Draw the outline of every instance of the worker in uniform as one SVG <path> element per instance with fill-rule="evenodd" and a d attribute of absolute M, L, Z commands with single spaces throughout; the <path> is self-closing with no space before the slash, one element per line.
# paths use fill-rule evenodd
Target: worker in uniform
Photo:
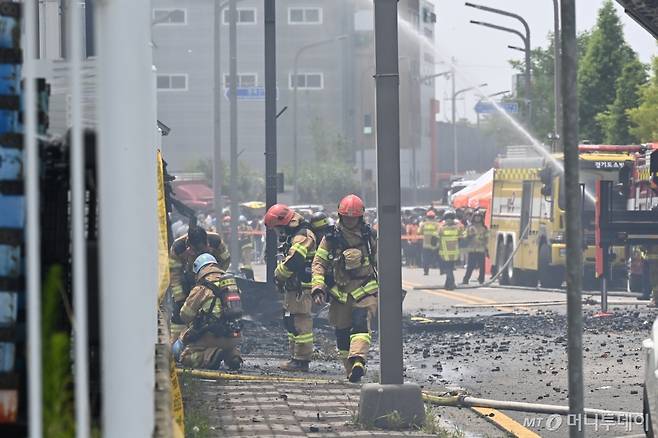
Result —
<path fill-rule="evenodd" d="M 239 242 L 241 254 L 241 265 L 240 269 L 242 273 L 244 273 L 246 278 L 254 280 L 254 273 L 252 265 L 253 259 L 254 247 L 252 239 L 252 228 L 248 223 L 247 219 L 244 215 L 240 215 L 239 220 L 238 228 Z"/>
<path fill-rule="evenodd" d="M 330 217 L 323 211 L 318 211 L 311 216 L 310 221 L 311 227 L 316 237 L 316 241 L 320 242 L 324 236 L 326 234 L 332 230 L 335 224 L 334 220 Z"/>
<path fill-rule="evenodd" d="M 313 263 L 313 300 L 320 305 L 326 300 L 330 300 L 329 321 L 335 328 L 337 347 L 350 382 L 359 382 L 366 372 L 366 362 L 371 341 L 371 321 L 377 311 L 378 284 L 376 266 L 376 237 L 368 225 L 363 221 L 364 203 L 358 196 L 351 194 L 342 199 L 338 207 L 339 220 L 333 233 L 325 236 L 319 245 Z M 328 284 L 328 277 L 331 273 L 334 285 Z"/>
<path fill-rule="evenodd" d="M 455 265 L 459 262 L 460 256 L 459 242 L 464 232 L 464 228 L 461 222 L 457 221 L 454 210 L 448 210 L 444 215 L 444 220 L 440 225 L 438 230 L 439 244 L 439 252 L 442 263 L 442 270 L 446 276 L 446 280 L 444 288 L 448 290 L 454 290 L 456 286 L 454 276 Z"/>
<path fill-rule="evenodd" d="M 300 371 L 307 372 L 313 351 L 313 323 L 311 315 L 312 300 L 311 295 L 311 264 L 316 252 L 316 238 L 308 223 L 301 214 L 294 211 L 284 204 L 274 204 L 266 213 L 264 219 L 265 226 L 276 231 L 283 244 L 279 251 L 281 258 L 274 272 L 275 280 L 278 288 L 284 295 L 284 325 L 288 334 L 291 359 L 278 367 L 285 371 Z"/>
<path fill-rule="evenodd" d="M 188 233 L 175 240 L 170 249 L 170 282 L 172 290 L 173 304 L 172 321 L 177 324 L 181 324 L 179 312 L 195 282 L 195 274 L 192 269 L 194 261 L 200 254 L 207 253 L 213 255 L 218 262 L 219 268 L 226 272 L 230 264 L 230 256 L 228 250 L 219 234 L 206 232 L 202 227 L 194 226 L 189 229 Z"/>
<path fill-rule="evenodd" d="M 218 369 L 222 361 L 229 370 L 238 370 L 242 362 L 239 349 L 241 338 L 240 320 L 242 312 L 238 289 L 234 277 L 222 270 L 214 256 L 205 253 L 198 256 L 193 263 L 193 271 L 196 276 L 196 282 L 180 311 L 180 317 L 188 325 L 179 338 L 182 350 L 179 360 L 186 367 L 210 369 Z"/>
<path fill-rule="evenodd" d="M 419 230 L 419 234 L 423 236 L 422 247 L 422 262 L 424 274 L 427 276 L 431 267 L 435 266 L 436 255 L 438 251 L 438 228 L 439 224 L 436 220 L 436 211 L 429 209 L 426 214 L 426 218 L 420 225 Z"/>
<path fill-rule="evenodd" d="M 472 216 L 470 223 L 466 229 L 466 233 L 465 240 L 468 242 L 465 248 L 467 255 L 467 268 L 461 284 L 468 284 L 474 269 L 478 268 L 478 282 L 483 285 L 485 276 L 485 260 L 488 250 L 488 229 L 484 223 L 484 217 L 482 211 L 475 211 Z"/>
<path fill-rule="evenodd" d="M 653 300 L 651 305 L 654 307 L 658 307 L 658 245 L 646 245 L 646 262 L 652 295 Z"/>

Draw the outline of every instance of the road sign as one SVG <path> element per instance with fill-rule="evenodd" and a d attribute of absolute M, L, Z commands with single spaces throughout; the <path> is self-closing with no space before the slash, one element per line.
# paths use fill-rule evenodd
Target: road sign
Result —
<path fill-rule="evenodd" d="M 236 89 L 237 93 L 237 99 L 243 101 L 265 101 L 265 87 L 259 87 L 239 87 Z M 227 100 L 229 99 L 230 89 L 229 88 L 225 88 L 224 96 Z M 277 88 L 277 101 L 278 99 L 278 86 Z"/>
<path fill-rule="evenodd" d="M 476 113 L 481 114 L 488 114 L 493 113 L 498 111 L 493 103 L 489 102 L 479 101 L 476 105 L 474 109 Z M 508 113 L 519 113 L 519 107 L 517 102 L 497 102 L 497 105 L 504 111 Z"/>

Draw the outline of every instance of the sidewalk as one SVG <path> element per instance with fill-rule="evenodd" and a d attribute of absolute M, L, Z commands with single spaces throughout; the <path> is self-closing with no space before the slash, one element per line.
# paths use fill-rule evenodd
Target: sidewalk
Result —
<path fill-rule="evenodd" d="M 316 380 L 310 375 L 308 379 L 300 378 L 277 379 L 271 376 L 243 376 L 251 380 L 227 380 L 222 373 L 192 376 L 183 372 L 182 376 L 187 436 L 209 437 L 222 436 L 259 437 L 415 437 L 422 438 L 436 436 L 437 430 L 432 433 L 400 431 L 366 430 L 354 423 L 357 418 L 360 386 L 329 380 Z"/>

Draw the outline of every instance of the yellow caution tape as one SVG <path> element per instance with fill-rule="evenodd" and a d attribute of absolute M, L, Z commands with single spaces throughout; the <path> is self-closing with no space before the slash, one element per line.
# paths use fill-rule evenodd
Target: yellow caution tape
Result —
<path fill-rule="evenodd" d="M 181 390 L 175 365 L 175 362 L 170 355 L 170 367 L 171 393 L 172 429 L 174 433 L 174 438 L 185 438 L 184 417 L 184 410 Z"/>
<path fill-rule="evenodd" d="M 167 231 L 167 215 L 165 203 L 164 181 L 162 156 L 160 150 L 157 153 L 157 175 L 158 197 L 157 203 L 159 230 L 158 248 L 159 258 L 159 285 L 158 302 L 162 302 L 170 282 L 169 269 L 169 257 Z"/>

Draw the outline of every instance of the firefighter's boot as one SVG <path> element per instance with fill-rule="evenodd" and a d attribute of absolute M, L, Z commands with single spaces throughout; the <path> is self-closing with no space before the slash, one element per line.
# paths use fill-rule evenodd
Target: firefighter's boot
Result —
<path fill-rule="evenodd" d="M 352 383 L 356 383 L 360 382 L 366 371 L 364 360 L 358 357 L 350 358 L 349 360 L 351 364 L 351 370 L 348 376 L 348 380 Z"/>
<path fill-rule="evenodd" d="M 284 371 L 297 372 L 309 372 L 309 361 L 303 360 L 292 359 L 280 365 L 279 368 Z"/>

